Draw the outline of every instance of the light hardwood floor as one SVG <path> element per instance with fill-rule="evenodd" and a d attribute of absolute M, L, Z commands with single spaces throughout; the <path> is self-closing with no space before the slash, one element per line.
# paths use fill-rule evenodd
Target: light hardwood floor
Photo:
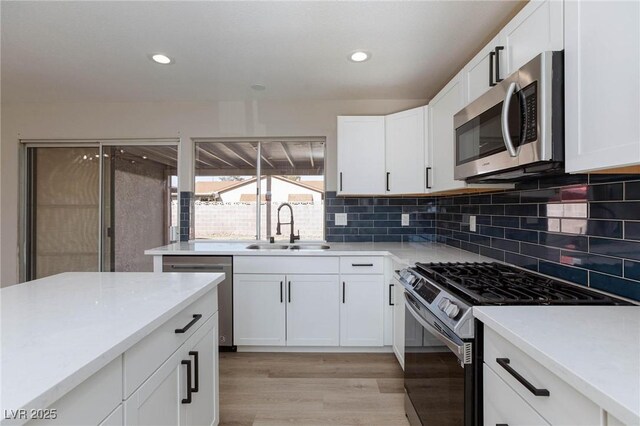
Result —
<path fill-rule="evenodd" d="M 402 371 L 393 354 L 349 354 L 269 353 L 220 353 L 220 401 L 221 425 L 408 425 L 404 412 Z"/>

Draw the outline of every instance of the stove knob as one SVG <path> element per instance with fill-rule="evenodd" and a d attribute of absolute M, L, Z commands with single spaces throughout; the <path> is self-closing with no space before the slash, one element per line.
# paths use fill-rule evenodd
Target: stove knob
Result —
<path fill-rule="evenodd" d="M 447 308 L 451 305 L 451 301 L 447 298 L 442 298 L 438 304 L 438 308 L 442 311 L 445 312 Z"/>
<path fill-rule="evenodd" d="M 450 302 L 446 309 L 445 307 L 445 312 L 448 317 L 452 319 L 456 317 L 459 313 L 460 311 L 459 307 L 455 304 Z"/>

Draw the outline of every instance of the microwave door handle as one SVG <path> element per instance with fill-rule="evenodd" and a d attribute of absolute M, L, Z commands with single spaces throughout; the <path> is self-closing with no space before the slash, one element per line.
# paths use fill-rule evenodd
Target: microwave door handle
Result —
<path fill-rule="evenodd" d="M 515 91 L 519 89 L 517 82 L 511 82 L 508 88 L 503 104 L 501 118 L 501 124 L 504 144 L 511 157 L 518 157 L 518 150 L 514 146 L 510 136 L 510 132 L 508 118 L 509 110 L 512 97 Z"/>
<path fill-rule="evenodd" d="M 459 360 L 464 362 L 464 346 L 459 345 L 444 335 L 434 327 L 423 319 L 421 317 L 416 311 L 412 303 L 409 299 L 406 292 L 404 293 L 405 301 L 405 308 L 408 309 L 411 314 L 417 322 L 431 334 L 447 346 L 456 356 Z"/>

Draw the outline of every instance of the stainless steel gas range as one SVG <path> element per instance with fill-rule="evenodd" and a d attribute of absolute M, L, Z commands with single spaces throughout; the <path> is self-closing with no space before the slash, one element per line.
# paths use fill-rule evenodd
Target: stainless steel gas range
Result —
<path fill-rule="evenodd" d="M 491 263 L 439 263 L 421 264 L 396 272 L 395 280 L 404 287 L 405 321 L 405 409 L 411 425 L 482 425 L 482 324 L 473 318 L 472 307 L 484 305 L 601 305 L 631 304 L 625 300 L 588 288 L 566 282 L 513 266 L 495 262 Z"/>

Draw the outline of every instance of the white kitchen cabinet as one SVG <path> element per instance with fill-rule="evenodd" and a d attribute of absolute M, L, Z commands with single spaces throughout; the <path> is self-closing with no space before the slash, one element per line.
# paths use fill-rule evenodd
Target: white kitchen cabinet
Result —
<path fill-rule="evenodd" d="M 500 78 L 504 78 L 517 70 L 536 56 L 545 51 L 559 51 L 564 48 L 563 23 L 563 10 L 565 2 L 557 0 L 532 0 L 503 28 L 500 34 L 501 40 L 504 44 L 504 49 L 497 52 L 496 60 L 500 63 Z"/>
<path fill-rule="evenodd" d="M 432 192 L 449 191 L 459 189 L 463 189 L 468 185 L 463 181 L 454 180 L 454 169 L 455 165 L 453 116 L 463 108 L 465 104 L 463 72 L 459 72 L 429 103 L 429 142 L 433 167 L 432 180 Z"/>
<path fill-rule="evenodd" d="M 186 424 L 185 415 L 186 406 L 182 403 L 182 399 L 187 397 L 186 382 L 187 366 L 181 362 L 185 359 L 182 351 L 177 351 L 125 402 L 125 424 L 133 426 L 173 426 Z"/>
<path fill-rule="evenodd" d="M 402 285 L 396 282 L 394 284 L 394 295 L 393 318 L 393 350 L 395 355 L 403 369 L 404 369 L 405 321 L 404 291 Z"/>
<path fill-rule="evenodd" d="M 216 313 L 209 319 L 166 361 L 124 402 L 125 425 L 137 426 L 211 425 L 218 423 L 218 410 L 217 395 L 218 391 L 217 368 L 217 324 L 218 318 Z"/>
<path fill-rule="evenodd" d="M 566 171 L 573 173 L 628 166 L 640 164 L 640 43 L 640 3 L 636 1 L 578 2 L 565 2 L 565 141 Z"/>
<path fill-rule="evenodd" d="M 186 410 L 186 424 L 190 426 L 195 426 L 217 424 L 219 420 L 219 404 L 218 399 L 213 396 L 218 394 L 219 383 L 218 370 L 213 367 L 218 365 L 218 327 L 209 327 L 205 334 L 199 339 L 187 353 L 194 364 L 197 356 L 198 367 L 196 372 L 196 368 L 192 369 L 192 383 L 195 385 L 197 379 L 197 392 L 193 393 L 192 399 L 192 403 L 187 405 Z M 212 320 L 216 325 L 218 320 L 217 312 Z"/>
<path fill-rule="evenodd" d="M 340 346 L 383 346 L 384 275 L 342 275 L 341 279 L 342 283 L 342 298 L 340 306 Z"/>
<path fill-rule="evenodd" d="M 287 275 L 286 339 L 288 346 L 339 346 L 339 325 L 340 319 L 339 298 L 340 294 L 339 279 L 338 275 Z"/>
<path fill-rule="evenodd" d="M 416 108 L 385 116 L 385 149 L 386 171 L 386 193 L 391 195 L 398 194 L 412 194 L 423 193 L 425 189 L 425 171 L 424 156 L 425 142 L 424 107 Z"/>
<path fill-rule="evenodd" d="M 246 345 L 284 346 L 286 342 L 286 332 L 285 275 L 273 274 L 234 274 L 234 295 L 233 299 L 234 311 L 234 343 L 239 346 Z"/>
<path fill-rule="evenodd" d="M 385 116 L 338 116 L 337 121 L 337 145 L 338 195 L 385 194 Z"/>
<path fill-rule="evenodd" d="M 512 389 L 490 368 L 485 364 L 483 367 L 483 389 L 484 401 L 483 405 L 484 425 L 531 426 L 535 425 L 538 426 L 549 424 Z"/>
<path fill-rule="evenodd" d="M 495 84 L 496 80 L 495 56 L 496 52 L 495 47 L 504 45 L 502 38 L 502 34 L 499 34 L 478 53 L 465 67 L 463 71 L 465 82 L 466 94 L 465 98 L 468 103 L 473 101 L 492 87 L 491 84 Z"/>

